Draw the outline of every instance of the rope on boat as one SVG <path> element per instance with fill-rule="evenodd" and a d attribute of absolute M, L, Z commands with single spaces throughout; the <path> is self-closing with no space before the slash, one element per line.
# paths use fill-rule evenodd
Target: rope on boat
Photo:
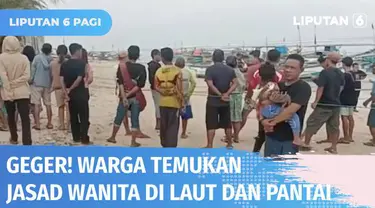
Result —
<path fill-rule="evenodd" d="M 330 104 L 321 104 L 320 102 L 317 106 L 317 107 L 321 106 L 328 107 L 355 107 L 355 106 L 340 105 Z M 222 96 L 215 95 L 199 94 L 194 94 L 193 92 L 193 95 L 197 96 L 212 97 L 216 97 L 220 98 Z M 370 107 L 360 106 L 362 105 L 357 106 L 356 105 L 356 109 L 360 108 L 361 109 L 371 109 L 369 110 L 374 109 L 375 111 L 375 103 L 374 105 Z M 231 93 L 234 94 L 243 94 L 241 93 Z M 310 105 L 314 102 L 309 102 L 309 106 Z"/>

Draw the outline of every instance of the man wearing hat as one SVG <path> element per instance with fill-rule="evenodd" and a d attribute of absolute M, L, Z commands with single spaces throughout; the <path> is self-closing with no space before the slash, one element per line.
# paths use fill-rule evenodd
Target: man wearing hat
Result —
<path fill-rule="evenodd" d="M 322 126 L 326 123 L 326 129 L 328 136 L 328 141 L 332 143 L 331 147 L 324 149 L 332 154 L 337 154 L 337 148 L 336 148 L 338 141 L 340 132 L 339 128 L 340 122 L 340 94 L 345 82 L 343 72 L 335 66 L 340 62 L 341 56 L 335 52 L 331 52 L 325 57 L 321 57 L 319 61 L 324 69 L 320 73 L 316 81 L 318 87 L 315 99 L 311 106 L 314 110 L 307 120 L 307 125 L 304 133 L 305 137 L 305 144 L 302 150 L 311 150 L 310 143 L 312 136 L 317 133 Z"/>

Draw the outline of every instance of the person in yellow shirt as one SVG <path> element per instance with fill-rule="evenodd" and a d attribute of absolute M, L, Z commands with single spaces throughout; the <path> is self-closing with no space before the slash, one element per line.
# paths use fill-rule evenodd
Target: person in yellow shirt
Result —
<path fill-rule="evenodd" d="M 161 49 L 161 55 L 164 66 L 160 67 L 155 74 L 155 81 L 154 79 L 155 90 L 159 92 L 160 94 L 159 106 L 160 110 L 160 135 L 161 143 L 162 147 L 177 147 L 178 139 L 179 123 L 180 111 L 184 105 L 184 100 L 182 82 L 182 75 L 181 70 L 172 64 L 173 58 L 173 50 L 169 47 Z"/>
<path fill-rule="evenodd" d="M 187 128 L 188 120 L 193 118 L 192 108 L 191 107 L 190 98 L 193 93 L 195 89 L 196 85 L 195 75 L 187 68 L 185 66 L 185 59 L 182 57 L 178 57 L 175 62 L 175 66 L 176 66 L 181 69 L 182 77 L 183 92 L 184 98 L 184 106 L 185 106 L 183 111 L 181 114 L 182 125 L 182 129 L 181 138 L 187 138 L 188 136 L 186 132 Z"/>

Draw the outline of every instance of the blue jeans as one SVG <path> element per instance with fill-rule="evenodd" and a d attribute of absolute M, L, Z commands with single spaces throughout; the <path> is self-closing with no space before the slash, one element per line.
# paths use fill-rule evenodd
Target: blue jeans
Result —
<path fill-rule="evenodd" d="M 266 139 L 264 151 L 264 157 L 276 156 L 281 155 L 294 155 L 297 153 L 297 149 L 292 140 L 288 141 L 283 141 L 277 140 L 268 136 L 266 136 Z"/>
<path fill-rule="evenodd" d="M 114 120 L 114 124 L 120 127 L 125 117 L 126 115 L 127 117 L 128 110 L 130 110 L 130 114 L 131 126 L 132 130 L 139 130 L 140 128 L 139 120 L 140 110 L 139 102 L 135 99 L 137 98 L 130 98 L 128 101 L 129 105 L 128 109 L 126 108 L 125 107 L 121 101 L 119 103 L 117 108 L 117 112 Z"/>

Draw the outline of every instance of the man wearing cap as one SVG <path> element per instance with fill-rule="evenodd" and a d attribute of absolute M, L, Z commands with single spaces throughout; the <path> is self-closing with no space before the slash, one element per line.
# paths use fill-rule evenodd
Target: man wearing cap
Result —
<path fill-rule="evenodd" d="M 136 142 L 136 138 L 141 138 L 147 136 L 142 134 L 140 130 L 140 123 L 139 116 L 141 112 L 144 108 L 146 104 L 143 93 L 141 89 L 145 86 L 146 78 L 146 70 L 144 66 L 136 62 L 139 58 L 140 54 L 140 47 L 133 45 L 128 48 L 128 61 L 122 56 L 125 54 L 120 54 L 119 64 L 116 76 L 120 91 L 119 100 L 116 116 L 114 120 L 114 124 L 112 133 L 111 137 L 106 142 L 117 143 L 115 138 L 121 124 L 129 111 L 131 115 L 131 135 L 132 137 L 130 147 L 139 147 L 140 143 Z"/>
<path fill-rule="evenodd" d="M 328 136 L 328 141 L 332 142 L 332 146 L 324 150 L 337 155 L 337 148 L 336 148 L 338 141 L 340 132 L 339 128 L 340 122 L 340 94 L 343 87 L 345 83 L 344 74 L 335 65 L 340 61 L 341 57 L 338 53 L 334 52 L 330 52 L 326 57 L 321 57 L 320 62 L 324 69 L 320 73 L 316 83 L 318 86 L 315 99 L 311 106 L 314 110 L 307 120 L 307 126 L 304 133 L 305 137 L 305 144 L 302 150 L 311 150 L 310 143 L 312 136 L 317 133 L 322 126 L 326 123 L 326 129 Z"/>

